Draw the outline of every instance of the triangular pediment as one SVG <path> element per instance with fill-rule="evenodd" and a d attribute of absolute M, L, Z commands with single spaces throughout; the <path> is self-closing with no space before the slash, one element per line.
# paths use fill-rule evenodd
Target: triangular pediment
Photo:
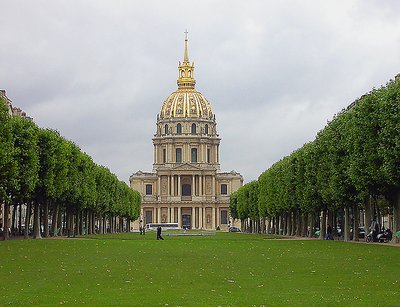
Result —
<path fill-rule="evenodd" d="M 201 170 L 201 168 L 197 166 L 190 164 L 186 163 L 182 163 L 184 164 L 181 164 L 172 168 L 172 170 L 178 171 L 182 170 L 183 171 L 197 171 Z"/>

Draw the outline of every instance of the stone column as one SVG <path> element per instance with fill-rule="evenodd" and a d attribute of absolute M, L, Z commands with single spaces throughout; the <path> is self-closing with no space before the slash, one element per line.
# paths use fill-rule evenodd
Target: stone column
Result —
<path fill-rule="evenodd" d="M 195 229 L 195 219 L 196 221 L 195 216 L 195 207 L 192 207 L 192 211 L 191 222 L 191 228 L 194 229 Z"/>
<path fill-rule="evenodd" d="M 192 184 L 191 189 L 192 191 L 191 192 L 192 196 L 195 196 L 195 177 L 196 176 L 192 175 Z"/>
<path fill-rule="evenodd" d="M 175 221 L 175 208 L 174 207 L 170 208 L 171 210 L 171 223 L 174 223 Z"/>
<path fill-rule="evenodd" d="M 215 176 L 212 176 L 212 196 L 214 200 L 216 195 L 215 190 Z"/>
<path fill-rule="evenodd" d="M 157 223 L 161 223 L 161 208 L 162 207 L 158 208 L 158 219 Z"/>
<path fill-rule="evenodd" d="M 178 196 L 181 196 L 181 177 L 182 176 L 178 175 Z"/>
<path fill-rule="evenodd" d="M 211 220 L 212 224 L 212 228 L 214 231 L 216 227 L 215 224 L 215 208 L 212 207 L 211 210 L 212 208 L 211 212 L 212 210 L 212 222 Z"/>
<path fill-rule="evenodd" d="M 202 177 L 204 176 L 200 175 L 199 176 L 199 196 L 202 196 L 203 195 L 202 186 Z"/>
<path fill-rule="evenodd" d="M 220 208 L 216 207 L 218 208 L 215 208 L 216 212 L 217 228 L 218 226 L 221 227 L 220 222 Z"/>
<path fill-rule="evenodd" d="M 171 196 L 175 196 L 175 181 L 174 183 L 175 179 L 175 177 L 173 174 L 171 177 L 172 181 L 171 179 Z"/>
<path fill-rule="evenodd" d="M 161 176 L 158 176 L 157 192 L 157 195 L 160 196 L 161 196 Z"/>
<path fill-rule="evenodd" d="M 168 174 L 167 181 L 167 187 L 168 185 L 167 192 L 167 196 L 170 196 L 171 195 L 170 190 L 171 186 L 169 185 L 171 184 L 170 181 L 170 177 Z"/>
<path fill-rule="evenodd" d="M 178 227 L 181 228 L 182 228 L 182 214 L 181 207 L 178 207 Z"/>
<path fill-rule="evenodd" d="M 202 229 L 203 227 L 203 208 L 201 207 L 199 207 L 199 228 Z"/>
<path fill-rule="evenodd" d="M 167 208 L 167 222 L 170 223 L 171 223 L 171 208 Z"/>

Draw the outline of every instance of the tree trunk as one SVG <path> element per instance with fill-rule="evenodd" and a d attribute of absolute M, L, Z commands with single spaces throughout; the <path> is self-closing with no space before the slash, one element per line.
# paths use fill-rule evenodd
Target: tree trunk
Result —
<path fill-rule="evenodd" d="M 327 214 L 326 209 L 324 209 L 321 211 L 320 218 L 320 232 L 319 239 L 325 239 L 326 237 L 326 222 Z"/>
<path fill-rule="evenodd" d="M 30 201 L 27 205 L 27 208 L 25 218 L 24 238 L 24 239 L 28 239 L 29 237 L 30 220 L 31 218 L 31 204 Z"/>
<path fill-rule="evenodd" d="M 344 241 L 349 241 L 350 237 L 350 220 L 349 207 L 346 206 L 344 209 Z"/>
<path fill-rule="evenodd" d="M 43 216 L 44 232 L 44 237 L 49 237 L 49 224 L 48 220 L 49 214 L 49 202 L 51 201 L 46 201 L 45 204 Z"/>
<path fill-rule="evenodd" d="M 354 205 L 353 208 L 353 241 L 359 241 L 359 219 L 360 217 L 358 205 Z"/>
<path fill-rule="evenodd" d="M 19 215 L 18 230 L 19 235 L 22 235 L 22 204 L 20 204 L 19 207 Z"/>
<path fill-rule="evenodd" d="M 300 210 L 297 210 L 296 213 L 296 223 L 295 236 L 301 236 L 301 229 L 302 225 L 301 220 L 302 216 Z"/>
<path fill-rule="evenodd" d="M 305 211 L 302 215 L 302 237 L 307 237 L 308 235 L 308 213 L 306 212 Z"/>
<path fill-rule="evenodd" d="M 289 212 L 286 214 L 287 218 L 287 230 L 286 234 L 287 236 L 291 236 L 292 234 L 292 214 L 293 213 Z"/>
<path fill-rule="evenodd" d="M 52 220 L 52 233 L 53 237 L 57 237 L 58 235 L 57 231 L 58 227 L 58 218 L 59 204 L 57 203 L 54 207 L 53 211 Z"/>
<path fill-rule="evenodd" d="M 3 238 L 4 240 L 8 240 L 9 238 L 9 227 L 10 229 L 9 221 L 10 205 L 6 203 L 4 205 L 3 223 Z"/>
<path fill-rule="evenodd" d="M 40 220 L 40 206 L 38 202 L 35 202 L 34 205 L 34 213 L 33 232 L 33 238 L 36 239 L 41 239 L 42 237 L 41 238 Z"/>
<path fill-rule="evenodd" d="M 373 218 L 372 213 L 372 197 L 370 196 L 368 200 L 365 203 L 365 226 L 367 234 L 369 229 L 370 231 L 370 227 L 372 223 Z"/>
<path fill-rule="evenodd" d="M 17 234 L 16 231 L 16 218 L 17 206 L 19 206 L 15 204 L 14 203 L 12 212 L 11 229 L 11 235 L 14 236 Z"/>
<path fill-rule="evenodd" d="M 393 240 L 395 243 L 399 243 L 400 239 L 396 236 L 396 232 L 400 231 L 400 189 L 397 193 L 395 201 L 393 205 Z"/>
<path fill-rule="evenodd" d="M 314 221 L 314 213 L 310 213 L 309 215 L 308 213 L 308 237 L 311 238 L 313 237 Z"/>

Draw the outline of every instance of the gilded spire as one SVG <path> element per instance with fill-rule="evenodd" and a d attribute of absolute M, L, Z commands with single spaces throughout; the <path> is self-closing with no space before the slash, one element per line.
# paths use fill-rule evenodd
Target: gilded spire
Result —
<path fill-rule="evenodd" d="M 187 30 L 183 33 L 185 33 L 185 40 L 184 55 L 184 61 L 182 62 L 186 63 L 184 62 L 189 62 L 188 53 L 188 32 Z"/>
<path fill-rule="evenodd" d="M 180 89 L 194 89 L 195 85 L 194 72 L 194 63 L 190 64 L 188 56 L 188 32 L 186 29 L 185 34 L 184 56 L 184 58 L 183 63 L 179 63 L 178 72 L 179 73 L 177 82 L 179 90 Z"/>

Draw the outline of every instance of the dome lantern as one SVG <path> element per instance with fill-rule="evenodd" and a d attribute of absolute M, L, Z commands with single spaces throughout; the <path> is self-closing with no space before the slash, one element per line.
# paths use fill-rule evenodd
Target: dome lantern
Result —
<path fill-rule="evenodd" d="M 186 37 L 185 35 L 184 56 L 183 63 L 179 62 L 178 73 L 178 78 L 177 82 L 178 86 L 178 89 L 186 88 L 190 89 L 194 89 L 195 85 L 194 72 L 194 63 L 190 64 L 188 54 L 188 34 L 187 30 L 185 31 Z"/>

